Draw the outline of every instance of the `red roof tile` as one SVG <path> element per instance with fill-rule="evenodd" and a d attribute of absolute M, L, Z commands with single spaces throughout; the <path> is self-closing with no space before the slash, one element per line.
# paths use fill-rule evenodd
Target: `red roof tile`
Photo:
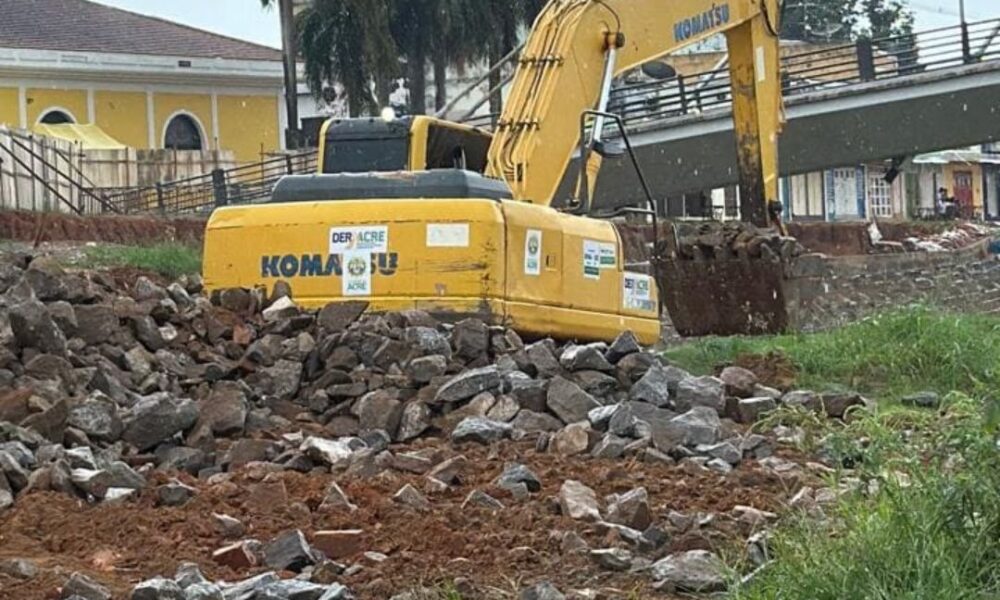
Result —
<path fill-rule="evenodd" d="M 28 49 L 212 58 L 281 61 L 280 51 L 264 46 L 186 26 L 158 18 L 138 14 L 84 0 L 0 0 L 0 47 Z M 248 11 L 256 8 L 247 0 Z"/>

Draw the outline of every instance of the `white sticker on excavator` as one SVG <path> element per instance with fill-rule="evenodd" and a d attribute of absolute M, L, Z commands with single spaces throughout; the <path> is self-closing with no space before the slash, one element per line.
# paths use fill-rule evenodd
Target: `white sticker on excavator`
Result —
<path fill-rule="evenodd" d="M 344 296 L 372 296 L 372 257 L 370 252 L 344 252 L 343 260 L 342 292 Z"/>
<path fill-rule="evenodd" d="M 524 271 L 526 275 L 539 276 L 541 273 L 541 260 L 543 235 L 541 230 L 527 230 L 526 234 Z"/>
<path fill-rule="evenodd" d="M 601 256 L 600 243 L 595 241 L 587 240 L 583 240 L 583 273 L 585 278 L 592 279 L 600 279 L 601 261 Z"/>
<path fill-rule="evenodd" d="M 630 273 L 625 273 L 623 281 L 623 305 L 626 310 L 634 310 L 650 312 L 655 310 L 652 294 L 653 281 L 651 277 L 645 275 Z"/>
<path fill-rule="evenodd" d="M 388 252 L 388 226 L 373 226 L 371 227 L 353 227 L 331 228 L 329 238 L 329 254 L 334 255 L 355 252 L 383 253 Z"/>
<path fill-rule="evenodd" d="M 426 234 L 426 247 L 440 247 L 463 248 L 469 247 L 470 233 L 470 227 L 468 223 L 460 224 L 428 224 Z"/>

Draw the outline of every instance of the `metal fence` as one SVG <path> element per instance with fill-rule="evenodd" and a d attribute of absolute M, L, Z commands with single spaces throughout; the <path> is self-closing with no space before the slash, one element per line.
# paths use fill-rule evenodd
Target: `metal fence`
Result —
<path fill-rule="evenodd" d="M 277 182 L 286 175 L 312 173 L 316 170 L 317 150 L 274 157 L 260 162 L 227 169 L 216 169 L 204 175 L 137 188 L 99 188 L 91 191 L 104 198 L 113 211 L 125 214 L 144 212 L 159 212 L 163 214 L 184 214 L 207 213 L 220 206 L 255 203 L 268 198 Z"/>

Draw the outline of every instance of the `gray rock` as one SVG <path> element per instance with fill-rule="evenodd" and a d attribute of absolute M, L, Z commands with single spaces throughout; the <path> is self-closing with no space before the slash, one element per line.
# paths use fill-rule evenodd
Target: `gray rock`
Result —
<path fill-rule="evenodd" d="M 864 406 L 867 404 L 864 398 L 858 394 L 852 393 L 825 393 L 821 395 L 822 403 L 828 416 L 832 418 L 843 418 L 850 408 L 857 406 Z"/>
<path fill-rule="evenodd" d="M 256 592 L 260 591 L 280 579 L 275 572 L 266 572 L 240 582 L 231 586 L 227 586 L 224 591 L 224 596 L 226 600 L 257 600 L 257 596 Z"/>
<path fill-rule="evenodd" d="M 11 329 L 19 346 L 23 348 L 36 348 L 42 352 L 60 355 L 66 354 L 66 339 L 63 333 L 58 327 L 43 304 L 35 300 L 28 300 L 9 307 L 8 312 L 8 318 Z"/>
<path fill-rule="evenodd" d="M 489 328 L 482 321 L 475 319 L 465 319 L 456 324 L 451 335 L 456 356 L 467 361 L 471 361 L 481 357 L 487 352 L 489 345 Z"/>
<path fill-rule="evenodd" d="M 572 373 L 572 380 L 588 393 L 598 397 L 604 397 L 610 395 L 618 389 L 619 383 L 617 379 L 603 372 L 591 370 L 583 370 Z"/>
<path fill-rule="evenodd" d="M 67 290 L 66 285 L 67 273 L 53 258 L 41 257 L 32 260 L 30 266 L 24 273 L 24 279 L 39 300 L 46 301 L 61 300 L 66 299 Z"/>
<path fill-rule="evenodd" d="M 185 589 L 186 600 L 226 600 L 220 587 L 212 583 L 207 582 L 195 584 Z"/>
<path fill-rule="evenodd" d="M 569 424 L 587 420 L 588 411 L 601 406 L 596 400 L 574 383 L 561 377 L 556 377 L 549 384 L 546 399 L 546 405 L 548 409 L 562 420 L 565 424 Z"/>
<path fill-rule="evenodd" d="M 470 506 L 478 506 L 490 510 L 501 510 L 505 508 L 504 504 L 500 501 L 486 493 L 480 490 L 473 490 L 466 498 L 461 506 L 464 509 Z"/>
<path fill-rule="evenodd" d="M 749 424 L 757 422 L 768 413 L 773 412 L 777 407 L 777 402 L 772 398 L 766 396 L 761 398 L 742 398 L 738 401 L 737 408 L 737 414 L 739 422 Z"/>
<path fill-rule="evenodd" d="M 344 438 L 336 440 L 331 440 L 315 437 L 310 437 L 305 439 L 300 447 L 300 451 L 316 462 L 336 468 L 347 464 L 353 455 L 363 444 L 355 438 Z"/>
<path fill-rule="evenodd" d="M 265 587 L 262 591 L 258 593 L 257 598 L 289 600 L 319 600 L 327 590 L 326 586 L 306 581 L 294 579 L 273 582 Z"/>
<path fill-rule="evenodd" d="M 121 461 L 113 461 L 108 463 L 105 469 L 110 476 L 111 480 L 111 487 L 116 488 L 133 489 L 137 490 L 142 489 L 146 486 L 146 479 L 127 464 Z"/>
<path fill-rule="evenodd" d="M 112 306 L 98 304 L 96 305 L 75 305 L 74 310 L 74 315 L 77 323 L 75 335 L 90 345 L 96 345 L 109 341 L 118 331 L 120 326 L 119 319 Z"/>
<path fill-rule="evenodd" d="M 86 433 L 92 439 L 111 442 L 116 441 L 123 433 L 123 424 L 118 413 L 118 407 L 110 398 L 99 392 L 95 392 L 86 399 L 73 405 L 69 409 L 67 420 L 68 425 Z"/>
<path fill-rule="evenodd" d="M 633 386 L 629 393 L 629 400 L 649 403 L 659 407 L 668 407 L 670 400 L 670 379 L 665 368 L 658 364 L 653 364 L 646 372 Z"/>
<path fill-rule="evenodd" d="M 523 431 L 527 433 L 553 432 L 560 430 L 563 426 L 563 422 L 549 414 L 527 410 L 521 410 L 511 423 L 515 430 Z"/>
<path fill-rule="evenodd" d="M 511 463 L 506 465 L 503 472 L 495 481 L 495 485 L 502 489 L 509 490 L 519 485 L 524 485 L 530 492 L 535 493 L 540 492 L 542 487 L 541 482 L 537 475 L 525 465 L 515 463 Z"/>
<path fill-rule="evenodd" d="M 396 502 L 421 512 L 429 511 L 431 507 L 430 503 L 424 495 L 420 493 L 417 489 L 410 484 L 407 484 L 393 495 L 392 499 Z"/>
<path fill-rule="evenodd" d="M 239 386 L 226 383 L 218 385 L 203 403 L 201 407 L 198 425 L 207 427 L 214 434 L 220 436 L 229 436 L 243 433 L 250 408 L 250 404 L 244 392 Z"/>
<path fill-rule="evenodd" d="M 470 399 L 483 392 L 498 390 L 502 383 L 500 372 L 494 364 L 490 366 L 469 370 L 451 379 L 440 388 L 435 397 L 435 402 L 442 403 L 455 403 Z"/>
<path fill-rule="evenodd" d="M 69 598 L 75 595 L 85 600 L 111 600 L 112 596 L 108 589 L 85 575 L 77 572 L 72 574 L 68 581 L 62 586 L 62 598 Z"/>
<path fill-rule="evenodd" d="M 658 364 L 657 358 L 650 353 L 640 352 L 628 355 L 619 360 L 616 366 L 619 373 L 625 380 L 635 382 L 639 380 L 653 364 Z"/>
<path fill-rule="evenodd" d="M 910 406 L 931 409 L 936 409 L 940 407 L 941 403 L 941 398 L 936 392 L 930 391 L 905 396 L 901 399 L 901 403 L 905 406 Z"/>
<path fill-rule="evenodd" d="M 14 558 L 6 560 L 0 561 L 0 573 L 17 579 L 29 580 L 34 578 L 38 575 L 39 570 L 36 564 L 30 560 Z"/>
<path fill-rule="evenodd" d="M 131 326 L 136 339 L 140 342 L 151 352 L 155 352 L 164 348 L 167 346 L 167 340 L 165 340 L 163 334 L 152 317 L 145 315 L 135 315 L 131 317 Z"/>
<path fill-rule="evenodd" d="M 13 491 L 4 474 L 0 474 L 0 512 L 13 506 L 15 500 Z"/>
<path fill-rule="evenodd" d="M 404 332 L 403 339 L 407 346 L 411 348 L 418 356 L 439 355 L 445 358 L 446 362 L 452 358 L 452 350 L 450 342 L 446 336 L 434 328 L 429 326 L 410 326 Z"/>
<path fill-rule="evenodd" d="M 303 372 L 303 366 L 301 362 L 286 360 L 282 359 L 275 362 L 274 366 L 263 368 L 260 372 L 269 384 L 268 388 L 272 396 L 279 400 L 287 400 L 293 398 L 298 391 L 300 386 Z"/>
<path fill-rule="evenodd" d="M 553 585 L 548 582 L 542 582 L 520 591 L 519 600 L 565 600 L 566 597 Z"/>
<path fill-rule="evenodd" d="M 415 382 L 419 384 L 425 384 L 430 382 L 437 377 L 444 375 L 447 370 L 448 361 L 444 356 L 435 354 L 415 358 L 408 363 L 405 370 L 408 376 Z"/>
<path fill-rule="evenodd" d="M 513 428 L 511 424 L 503 422 L 490 420 L 484 417 L 467 417 L 454 429 L 451 435 L 451 441 L 455 443 L 474 442 L 482 444 L 489 444 L 510 437 Z"/>
<path fill-rule="evenodd" d="M 623 438 L 617 436 L 611 433 L 606 433 L 594 446 L 591 450 L 591 456 L 600 459 L 617 459 L 622 457 L 625 453 L 628 442 Z"/>
<path fill-rule="evenodd" d="M 75 486 L 86 494 L 98 499 L 102 499 L 106 496 L 108 489 L 112 487 L 112 478 L 111 474 L 104 470 L 84 469 L 73 469 L 70 474 L 70 479 Z"/>
<path fill-rule="evenodd" d="M 316 559 L 303 533 L 297 529 L 281 534 L 271 542 L 263 547 L 264 562 L 268 567 L 281 571 L 286 570 L 294 572 L 300 572 L 309 565 L 315 564 Z"/>
<path fill-rule="evenodd" d="M 488 419 L 504 422 L 509 422 L 515 418 L 521 408 L 517 402 L 511 396 L 503 395 L 497 398 L 495 404 L 488 411 L 486 415 Z"/>
<path fill-rule="evenodd" d="M 589 554 L 592 560 L 602 568 L 614 571 L 626 571 L 631 567 L 633 558 L 632 553 L 626 549 L 620 548 L 608 548 L 604 549 L 591 550 Z"/>
<path fill-rule="evenodd" d="M 559 362 L 545 341 L 540 341 L 527 346 L 525 350 L 532 365 L 540 377 L 551 378 L 563 372 Z"/>
<path fill-rule="evenodd" d="M 0 475 L 5 476 L 13 492 L 19 492 L 29 485 L 30 471 L 21 465 L 19 461 L 12 455 L 4 451 L 0 451 Z"/>
<path fill-rule="evenodd" d="M 396 436 L 396 441 L 405 442 L 416 438 L 425 432 L 431 425 L 431 412 L 429 407 L 421 401 L 411 401 L 403 407 Z"/>
<path fill-rule="evenodd" d="M 693 446 L 707 444 L 714 444 L 718 441 L 721 429 L 721 422 L 717 412 L 713 409 L 706 406 L 697 406 L 689 411 L 672 419 L 665 424 L 653 423 L 653 434 L 652 438 L 655 446 L 662 451 L 669 451 L 678 445 Z"/>
<path fill-rule="evenodd" d="M 608 405 L 595 408 L 588 412 L 588 420 L 593 428 L 597 430 L 603 431 L 607 430 L 611 419 L 615 413 L 621 406 L 619 403 L 612 405 Z"/>
<path fill-rule="evenodd" d="M 613 372 L 614 366 L 605 359 L 602 352 L 593 346 L 569 345 L 563 351 L 559 360 L 560 366 L 567 370 L 572 372 L 586 370 L 591 370 L 607 372 Z"/>
<path fill-rule="evenodd" d="M 531 379 L 526 375 L 518 373 L 519 377 L 508 378 L 508 382 L 510 387 L 510 396 L 513 397 L 521 408 L 537 412 L 544 412 L 546 409 L 546 397 L 549 384 L 549 381 L 544 379 L 537 380 Z"/>
<path fill-rule="evenodd" d="M 39 461 L 35 454 L 23 443 L 19 441 L 12 441 L 0 443 L 0 452 L 5 452 L 14 458 L 23 467 L 27 469 L 34 469 Z M 51 445 L 47 447 L 57 452 L 61 450 L 61 446 Z M 41 447 L 38 454 L 42 454 L 43 451 Z"/>
<path fill-rule="evenodd" d="M 193 585 L 201 583 L 207 583 L 208 581 L 202 573 L 198 564 L 190 562 L 186 562 L 179 565 L 174 577 L 174 581 L 183 589 L 186 589 Z"/>
<path fill-rule="evenodd" d="M 130 596 L 130 600 L 186 600 L 186 594 L 178 584 L 171 580 L 160 577 L 142 582 L 135 587 Z"/>
<path fill-rule="evenodd" d="M 601 517 L 596 494 L 593 490 L 582 483 L 574 480 L 567 480 L 561 486 L 558 498 L 561 511 L 563 515 L 576 520 L 598 521 Z"/>
<path fill-rule="evenodd" d="M 317 317 L 317 323 L 324 329 L 329 332 L 339 332 L 345 330 L 359 318 L 368 309 L 368 303 L 363 301 L 333 302 L 321 309 Z"/>
<path fill-rule="evenodd" d="M 133 408 L 131 414 L 126 420 L 122 439 L 131 444 L 141 451 L 145 451 L 193 426 L 199 417 L 197 405 L 190 399 L 178 399 L 164 392 L 142 398 Z"/>
<path fill-rule="evenodd" d="M 674 412 L 643 402 L 627 402 L 618 406 L 608 422 L 608 431 L 618 436 L 634 438 L 648 437 L 654 427 L 665 427 L 670 420 L 677 416 Z"/>
<path fill-rule="evenodd" d="M 166 290 L 160 286 L 154 283 L 148 278 L 144 276 L 139 276 L 136 280 L 134 286 L 134 298 L 140 302 L 151 300 L 160 300 L 168 297 Z"/>
<path fill-rule="evenodd" d="M 817 393 L 809 391 L 792 391 L 784 395 L 781 400 L 781 404 L 791 407 L 799 407 L 809 411 L 819 412 L 823 412 L 823 401 Z"/>
<path fill-rule="evenodd" d="M 738 465 L 742 460 L 742 451 L 729 442 L 722 442 L 714 445 L 700 445 L 695 448 L 696 452 L 711 458 L 719 459 L 731 465 Z"/>
<path fill-rule="evenodd" d="M 174 481 L 174 482 L 157 487 L 157 501 L 160 506 L 175 507 L 181 506 L 187 503 L 197 494 L 197 490 L 180 482 Z"/>
<path fill-rule="evenodd" d="M 652 522 L 652 517 L 647 490 L 641 487 L 620 495 L 614 495 L 609 498 L 606 521 L 641 531 L 649 527 Z"/>
<path fill-rule="evenodd" d="M 722 372 L 719 377 L 723 382 L 725 386 L 725 391 L 727 395 L 739 398 L 748 398 L 752 396 L 758 383 L 758 378 L 753 372 L 741 367 L 731 366 L 725 368 Z"/>
<path fill-rule="evenodd" d="M 46 307 L 56 324 L 63 332 L 67 338 L 75 337 L 78 325 L 73 305 L 64 301 L 51 302 Z"/>
<path fill-rule="evenodd" d="M 703 406 L 713 409 L 716 413 L 722 415 L 725 411 L 726 405 L 724 385 L 720 379 L 713 377 L 697 377 L 683 380 L 679 382 L 675 406 L 678 411 L 685 412 L 695 407 Z"/>
<path fill-rule="evenodd" d="M 683 553 L 669 556 L 653 564 L 651 570 L 652 578 L 658 583 L 670 584 L 680 591 L 703 593 L 722 591 L 726 588 L 725 568 L 721 560 L 713 554 L 704 550 L 693 550 Z"/>
<path fill-rule="evenodd" d="M 381 389 L 368 393 L 355 402 L 352 408 L 352 414 L 358 417 L 361 431 L 384 430 L 392 437 L 396 436 L 402 418 L 403 404 Z"/>
<path fill-rule="evenodd" d="M 630 331 L 626 331 L 618 335 L 605 354 L 605 358 L 612 363 L 616 363 L 626 356 L 641 351 L 641 347 L 634 333 Z"/>
<path fill-rule="evenodd" d="M 589 450 L 591 443 L 591 435 L 593 431 L 590 427 L 589 422 L 583 421 L 576 423 L 570 424 L 553 435 L 550 444 L 550 449 L 559 454 L 566 456 L 573 456 L 585 453 Z"/>

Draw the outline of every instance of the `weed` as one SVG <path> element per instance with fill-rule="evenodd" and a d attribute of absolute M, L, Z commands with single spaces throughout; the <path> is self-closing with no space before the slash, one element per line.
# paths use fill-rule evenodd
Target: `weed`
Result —
<path fill-rule="evenodd" d="M 186 245 L 173 243 L 164 243 L 151 246 L 98 246 L 87 248 L 84 257 L 79 266 L 88 267 L 116 267 L 127 266 L 159 273 L 171 278 L 186 274 L 198 273 L 201 269 L 201 255 L 198 249 Z"/>
<path fill-rule="evenodd" d="M 771 351 L 782 352 L 799 368 L 799 387 L 822 390 L 851 389 L 871 396 L 896 400 L 908 394 L 931 390 L 945 395 L 953 390 L 980 397 L 986 390 L 1000 390 L 1000 363 L 995 358 L 1000 355 L 1000 318 L 983 315 L 959 315 L 938 311 L 925 307 L 910 307 L 871 318 L 838 330 L 810 335 L 798 334 L 757 338 L 709 338 L 668 351 L 666 356 L 681 366 L 704 375 L 717 365 L 733 361 L 742 354 L 764 354 Z"/>

